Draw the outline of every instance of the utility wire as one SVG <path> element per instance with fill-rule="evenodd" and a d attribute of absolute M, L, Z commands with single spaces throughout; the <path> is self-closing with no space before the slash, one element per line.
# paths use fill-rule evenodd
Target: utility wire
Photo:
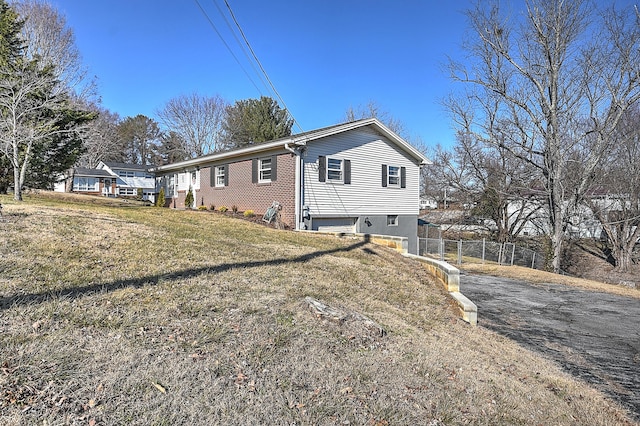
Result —
<path fill-rule="evenodd" d="M 268 87 L 268 85 L 261 74 L 256 67 L 243 43 L 241 42 L 228 19 L 226 14 L 223 11 L 216 0 L 212 0 L 212 2 L 215 6 L 220 14 L 223 18 L 229 30 L 233 35 L 237 43 L 240 47 L 244 53 L 245 57 L 250 64 L 255 74 L 259 77 L 262 84 L 266 87 Z"/>
<path fill-rule="evenodd" d="M 301 132 L 303 132 L 302 128 L 289 109 L 286 105 L 283 99 L 275 87 L 273 83 L 269 77 L 250 44 L 245 34 L 236 18 L 234 13 L 229 4 L 228 0 L 224 0 L 226 6 L 229 11 L 232 18 L 242 37 L 253 57 L 255 61 L 259 67 L 276 96 L 288 113 L 292 118 L 294 122 Z"/>
<path fill-rule="evenodd" d="M 220 33 L 214 23 L 204 9 L 200 3 L 199 0 L 195 0 L 195 2 L 198 6 L 203 14 L 206 18 L 216 33 L 227 49 L 231 54 L 240 67 L 251 82 L 258 92 L 262 95 L 262 92 L 248 73 L 236 56 L 233 51 Z"/>

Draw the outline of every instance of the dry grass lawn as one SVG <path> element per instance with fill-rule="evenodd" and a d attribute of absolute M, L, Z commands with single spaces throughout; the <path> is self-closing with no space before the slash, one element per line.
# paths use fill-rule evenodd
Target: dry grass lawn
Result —
<path fill-rule="evenodd" d="M 484 274 L 508 278 L 521 279 L 534 283 L 550 283 L 567 285 L 595 291 L 603 292 L 640 299 L 640 289 L 611 284 L 587 279 L 555 274 L 548 272 L 517 266 L 502 266 L 495 264 L 464 263 L 459 267 L 463 270 L 471 273 Z"/>
<path fill-rule="evenodd" d="M 178 425 L 182 424 L 385 425 L 515 424 L 528 425 L 621 425 L 633 423 L 617 405 L 597 391 L 561 372 L 557 366 L 483 328 L 469 326 L 456 317 L 447 295 L 418 264 L 384 248 L 361 241 L 281 231 L 208 212 L 173 211 L 102 199 L 60 199 L 52 194 L 30 195 L 23 204 L 0 198 L 4 207 L 0 230 L 0 425 Z M 332 306 L 364 314 L 386 329 L 383 337 L 351 321 L 339 324 L 315 318 L 303 301 L 308 295 Z"/>

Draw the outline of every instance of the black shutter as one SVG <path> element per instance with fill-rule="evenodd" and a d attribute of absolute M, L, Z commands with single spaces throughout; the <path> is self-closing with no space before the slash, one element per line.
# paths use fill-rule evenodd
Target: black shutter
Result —
<path fill-rule="evenodd" d="M 210 185 L 211 187 L 215 187 L 215 168 L 216 167 L 212 166 L 210 168 Z"/>
<path fill-rule="evenodd" d="M 344 184 L 351 184 L 351 161 L 349 160 L 344 160 Z"/>
<path fill-rule="evenodd" d="M 275 155 L 274 154 L 271 158 L 271 181 L 273 182 L 277 180 L 277 156 Z"/>
<path fill-rule="evenodd" d="M 387 166 L 388 165 L 384 164 L 382 166 L 382 187 L 387 187 L 388 182 L 387 171 Z"/>
<path fill-rule="evenodd" d="M 224 183 L 225 187 L 228 186 L 229 182 L 229 165 L 225 165 L 224 168 Z"/>
<path fill-rule="evenodd" d="M 400 179 L 401 177 L 401 188 L 406 188 L 406 167 L 401 167 L 401 171 L 400 169 L 401 174 Z"/>
<path fill-rule="evenodd" d="M 319 164 L 318 169 L 318 176 L 319 182 L 325 182 L 326 180 L 326 157 L 324 156 L 319 156 L 318 161 Z"/>
<path fill-rule="evenodd" d="M 258 159 L 253 159 L 252 162 L 252 183 L 257 183 L 258 181 Z"/>

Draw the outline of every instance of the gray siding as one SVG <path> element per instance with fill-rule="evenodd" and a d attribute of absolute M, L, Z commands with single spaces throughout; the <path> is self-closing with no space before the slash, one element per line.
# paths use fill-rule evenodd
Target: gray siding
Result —
<path fill-rule="evenodd" d="M 419 215 L 419 165 L 407 155 L 383 137 L 367 129 L 359 129 L 329 137 L 309 143 L 303 161 L 303 171 L 304 183 L 303 204 L 308 206 L 310 217 L 353 217 L 378 214 Z M 328 156 L 351 161 L 351 184 L 346 184 L 318 181 L 318 156 Z M 382 164 L 406 168 L 406 188 L 382 187 Z"/>

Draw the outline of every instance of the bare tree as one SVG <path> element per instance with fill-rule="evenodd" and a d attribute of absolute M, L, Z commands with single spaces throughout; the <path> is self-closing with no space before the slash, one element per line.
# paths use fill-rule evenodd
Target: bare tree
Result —
<path fill-rule="evenodd" d="M 445 188 L 463 204 L 469 206 L 469 214 L 490 220 L 484 223 L 486 230 L 491 232 L 499 242 L 514 241 L 537 215 L 540 209 L 532 182 L 531 170 L 509 152 L 473 139 L 469 135 L 458 134 L 458 143 L 449 151 L 439 147 L 434 156 L 434 164 L 430 169 L 429 179 L 439 184 L 437 188 Z"/>
<path fill-rule="evenodd" d="M 615 268 L 620 272 L 626 272 L 632 264 L 635 245 L 640 241 L 640 161 L 640 108 L 635 107 L 626 114 L 617 129 L 615 141 L 609 153 L 597 167 L 598 184 L 586 199 L 586 203 L 600 223 L 606 236 L 611 256 L 615 262 Z"/>
<path fill-rule="evenodd" d="M 84 127 L 81 134 L 84 144 L 85 152 L 78 162 L 81 167 L 94 168 L 102 161 L 119 161 L 121 153 L 119 149 L 120 145 L 118 130 L 120 119 L 119 115 L 97 105 L 93 104 L 85 109 L 93 111 L 97 114 L 97 118 Z"/>
<path fill-rule="evenodd" d="M 376 118 L 395 133 L 403 137 L 406 137 L 404 124 L 398 119 L 394 117 L 388 112 L 384 110 L 376 101 L 371 100 L 365 105 L 359 105 L 356 107 L 350 106 L 345 113 L 344 120 L 348 122 L 369 118 Z"/>
<path fill-rule="evenodd" d="M 41 71 L 33 61 L 20 61 L 15 67 L 1 67 L 0 72 L 0 148 L 12 165 L 14 176 L 14 200 L 22 201 L 22 192 L 28 168 L 32 159 L 34 147 L 48 139 L 66 132 L 73 132 L 73 128 L 60 127 L 66 105 L 66 94 L 56 89 L 56 78 L 50 73 Z"/>
<path fill-rule="evenodd" d="M 88 77 L 87 68 L 83 65 L 81 55 L 75 43 L 75 37 L 72 29 L 67 26 L 65 17 L 58 10 L 45 0 L 21 0 L 13 2 L 12 6 L 24 21 L 21 33 L 25 43 L 25 56 L 29 59 L 37 59 L 41 67 L 50 67 L 59 84 L 71 90 L 78 99 L 86 100 L 95 95 L 95 81 Z"/>
<path fill-rule="evenodd" d="M 166 129 L 178 135 L 184 144 L 184 150 L 191 157 L 197 157 L 222 150 L 224 146 L 222 140 L 222 126 L 227 106 L 227 102 L 219 96 L 205 97 L 194 93 L 190 95 L 183 95 L 172 99 L 167 102 L 163 109 L 156 113 Z"/>
<path fill-rule="evenodd" d="M 619 12 L 612 8 L 602 12 L 589 0 L 527 0 L 523 16 L 507 16 L 498 0 L 480 2 L 467 13 L 474 39 L 465 46 L 472 58 L 469 65 L 452 61 L 450 65 L 452 79 L 465 84 L 468 90 L 449 100 L 448 107 L 460 131 L 503 149 L 535 168 L 544 190 L 551 231 L 552 266 L 555 272 L 560 271 L 562 247 L 568 218 L 592 184 L 596 167 L 610 146 L 612 133 L 625 110 L 640 99 L 640 32 L 633 14 Z M 576 171 L 569 166 L 575 152 L 588 144 L 589 150 L 583 160 L 583 167 Z M 580 175 L 567 176 L 577 171 Z"/>

